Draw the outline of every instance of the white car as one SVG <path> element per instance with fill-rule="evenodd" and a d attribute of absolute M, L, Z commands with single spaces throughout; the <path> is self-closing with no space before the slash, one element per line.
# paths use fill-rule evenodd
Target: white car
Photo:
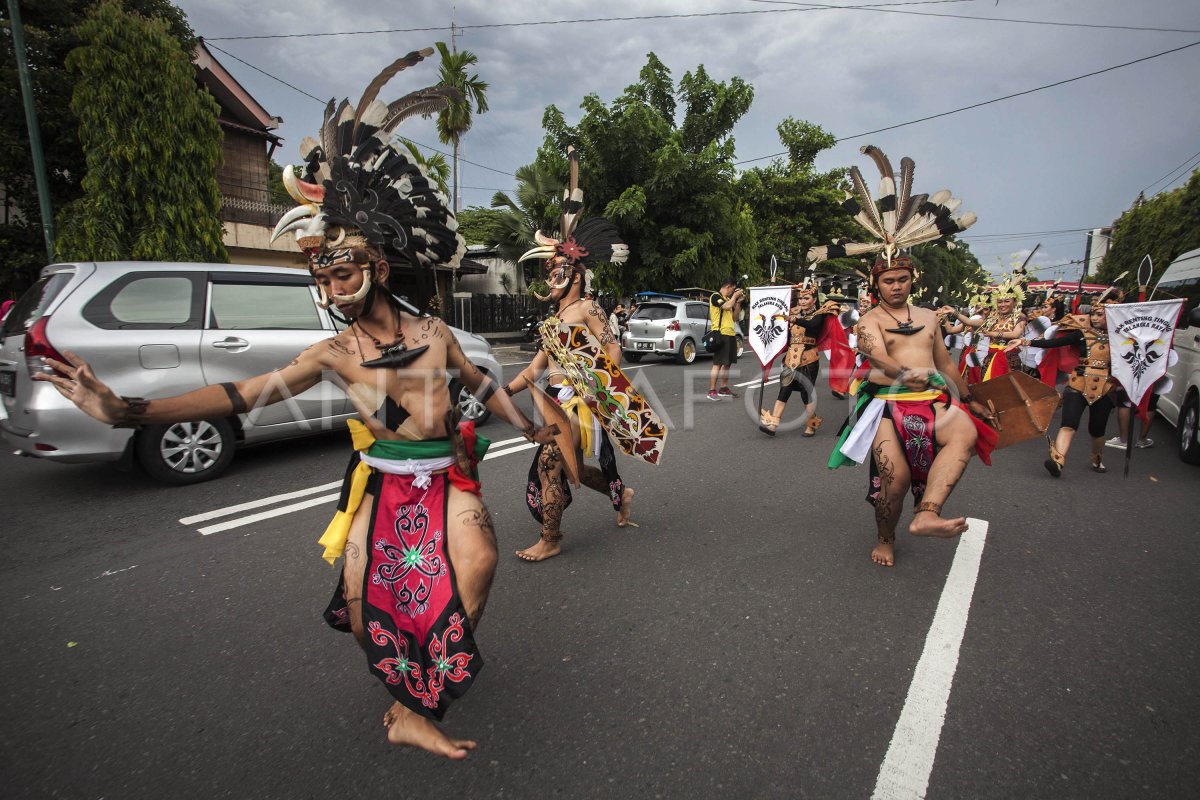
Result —
<path fill-rule="evenodd" d="M 1174 260 L 1163 273 L 1151 297 L 1155 300 L 1183 297 L 1185 303 L 1174 338 L 1174 349 L 1178 357 L 1177 363 L 1167 369 L 1172 384 L 1169 390 L 1159 397 L 1158 414 L 1176 427 L 1179 457 L 1187 463 L 1200 464 L 1200 248 L 1184 253 Z"/>

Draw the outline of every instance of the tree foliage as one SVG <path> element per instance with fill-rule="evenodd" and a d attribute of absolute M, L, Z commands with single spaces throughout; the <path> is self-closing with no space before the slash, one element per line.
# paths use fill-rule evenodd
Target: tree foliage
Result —
<path fill-rule="evenodd" d="M 977 292 L 977 287 L 988 283 L 989 277 L 966 242 L 954 241 L 955 248 L 951 249 L 940 243 L 926 243 L 914 247 L 911 252 L 919 276 L 914 300 L 921 302 L 935 302 L 939 304 L 965 305 L 970 297 Z"/>
<path fill-rule="evenodd" d="M 68 54 L 82 43 L 77 29 L 96 0 L 40 0 L 21 2 L 21 16 L 31 80 L 47 170 L 52 207 L 57 211 L 83 194 L 80 183 L 85 170 L 85 159 L 79 139 L 79 121 L 69 107 L 76 78 L 64 66 Z M 0 4 L 0 19 L 6 35 L 0 50 L 0 182 L 10 195 L 10 206 L 0 214 L 0 246 L 4 247 L 3 269 L 0 273 L 0 290 L 6 294 L 22 291 L 45 261 L 31 154 L 11 38 L 7 4 Z M 122 0 L 123 9 L 165 21 L 171 38 L 189 53 L 196 41 L 183 11 L 168 0 Z"/>
<path fill-rule="evenodd" d="M 566 151 L 571 144 L 579 151 L 586 212 L 601 213 L 616 223 L 633 254 L 625 267 L 604 266 L 597 272 L 598 287 L 621 295 L 644 289 L 668 289 L 689 285 L 716 286 L 724 276 L 748 273 L 759 277 L 751 211 L 737 192 L 732 128 L 750 107 L 754 90 L 738 76 L 721 83 L 710 78 L 702 65 L 686 73 L 675 87 L 668 68 L 651 52 L 636 81 L 608 106 L 593 94 L 583 98 L 580 122 L 571 126 L 557 107 L 549 106 L 542 117 L 546 136 L 535 163 L 554 175 L 559 193 L 567 177 Z"/>
<path fill-rule="evenodd" d="M 816 156 L 836 143 L 836 139 L 817 125 L 787 117 L 777 127 L 780 140 L 789 153 L 788 158 L 774 161 L 769 166 L 749 169 L 739 179 L 739 189 L 752 211 L 757 233 L 757 261 L 766 265 L 775 254 L 788 278 L 795 279 L 804 267 L 805 255 L 810 247 L 828 243 L 837 238 L 861 236 L 861 230 L 841 207 L 845 169 L 819 172 L 813 167 Z M 821 268 L 838 271 L 838 264 L 828 263 Z"/>
<path fill-rule="evenodd" d="M 1120 282 L 1127 289 L 1135 288 L 1137 271 L 1145 255 L 1150 255 L 1154 265 L 1154 271 L 1150 286 L 1154 285 L 1172 260 L 1183 253 L 1200 246 L 1200 170 L 1193 173 L 1185 185 L 1170 192 L 1162 193 L 1143 204 L 1124 213 L 1114 225 L 1112 246 L 1098 270 L 1098 277 L 1101 282 L 1111 282 L 1124 271 L 1130 274 Z"/>
<path fill-rule="evenodd" d="M 450 194 L 451 167 L 444 154 L 437 152 L 427 154 L 413 142 L 403 137 L 397 137 L 396 141 L 408 151 L 411 161 L 422 167 L 428 179 L 434 183 L 439 191 L 446 195 Z"/>
<path fill-rule="evenodd" d="M 68 56 L 67 68 L 77 77 L 70 107 L 80 122 L 80 140 L 85 156 L 83 195 L 61 211 L 58 256 L 65 259 L 227 261 L 219 215 L 221 199 L 215 173 L 221 159 L 221 131 L 217 122 L 219 108 L 214 98 L 196 84 L 190 53 L 181 48 L 164 21 L 126 12 L 117 0 L 107 0 L 96 7 L 78 30 L 83 43 Z"/>
<path fill-rule="evenodd" d="M 475 114 L 483 114 L 489 110 L 486 95 L 489 85 L 476 74 L 468 74 L 468 69 L 478 63 L 478 57 L 469 51 L 450 52 L 444 42 L 437 42 L 436 46 L 441 58 L 439 70 L 439 85 L 457 88 L 462 95 L 462 101 L 453 103 L 437 115 L 436 124 L 439 138 L 443 143 L 453 145 L 453 209 L 458 210 L 458 152 L 461 139 L 472 127 Z"/>

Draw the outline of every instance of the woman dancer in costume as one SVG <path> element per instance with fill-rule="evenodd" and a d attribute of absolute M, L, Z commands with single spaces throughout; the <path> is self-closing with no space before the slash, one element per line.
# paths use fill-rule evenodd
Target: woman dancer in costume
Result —
<path fill-rule="evenodd" d="M 1112 376 L 1108 334 L 1105 322 L 1105 304 L 1119 300 L 1103 298 L 1104 302 L 1097 302 L 1087 315 L 1068 315 L 1059 323 L 1057 335 L 1048 339 L 1019 339 L 1009 344 L 1011 351 L 1022 345 L 1044 349 L 1066 347 L 1078 348 L 1080 357 L 1070 376 L 1063 392 L 1061 426 L 1049 450 L 1049 456 L 1043 464 L 1052 477 L 1059 478 L 1065 467 L 1065 459 L 1082 418 L 1084 410 L 1088 411 L 1088 432 L 1092 439 L 1090 464 L 1093 471 L 1103 473 L 1107 471 L 1103 461 L 1107 423 L 1115 404 L 1118 384 Z"/>
<path fill-rule="evenodd" d="M 980 336 L 987 337 L 987 350 L 977 367 L 970 363 L 972 354 L 968 354 L 966 376 L 968 384 L 974 384 L 1021 369 L 1020 357 L 1006 349 L 1008 342 L 1020 339 L 1024 331 L 1025 319 L 1020 309 L 1023 292 L 1017 280 L 1008 280 L 992 293 L 990 298 L 991 308 L 984 317 L 968 316 L 949 306 L 944 306 L 938 311 L 959 321 L 967 328 L 972 329 Z"/>
<path fill-rule="evenodd" d="M 535 455 L 527 483 L 527 505 L 542 529 L 537 543 L 515 554 L 524 561 L 538 562 L 561 553 L 562 516 L 572 497 L 564 477 L 564 457 L 580 465 L 579 478 L 584 485 L 608 496 L 616 511 L 619 528 L 630 524 L 629 515 L 635 491 L 624 484 L 617 472 L 610 435 L 626 453 L 656 465 L 665 446 L 666 428 L 619 368 L 621 349 L 611 333 L 603 310 L 590 298 L 592 266 L 599 263 L 624 264 L 629 252 L 612 223 L 598 216 L 579 221 L 583 195 L 578 186 L 578 156 L 570 148 L 570 183 L 564 195 L 560 240 L 537 234 L 538 246 L 520 258 L 546 258 L 547 282 L 557 310 L 539 326 L 541 351 L 504 389 L 511 396 L 527 388 L 537 393 L 535 381 L 546 372 L 552 397 L 571 418 L 571 436 L 541 446 Z M 596 455 L 601 468 L 583 464 L 583 455 Z"/>
<path fill-rule="evenodd" d="M 759 429 L 770 436 L 775 436 L 788 400 L 794 391 L 799 391 L 807 420 L 802 436 L 813 437 L 823 420 L 816 415 L 816 400 L 815 389 L 820 367 L 819 339 L 827 335 L 827 324 L 831 320 L 840 327 L 840 307 L 834 301 L 827 301 L 818 308 L 817 288 L 807 281 L 795 290 L 796 302 L 789 312 L 790 338 L 779 380 L 779 391 L 772 412 L 762 411 Z"/>

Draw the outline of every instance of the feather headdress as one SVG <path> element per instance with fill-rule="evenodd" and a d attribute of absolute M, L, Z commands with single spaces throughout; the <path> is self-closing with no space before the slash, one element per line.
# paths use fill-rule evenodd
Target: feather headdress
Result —
<path fill-rule="evenodd" d="M 536 231 L 534 237 L 537 245 L 520 256 L 519 261 L 537 258 L 546 260 L 546 270 L 565 265 L 585 276 L 585 293 L 590 290 L 591 268 L 600 263 L 624 264 L 629 257 L 629 247 L 623 243 L 615 225 L 604 217 L 589 217 L 580 221 L 583 205 L 583 191 L 578 187 L 579 156 L 573 147 L 568 147 L 569 169 L 568 186 L 564 189 L 559 235 L 557 239 Z"/>
<path fill-rule="evenodd" d="M 348 99 L 328 102 L 318 140 L 307 136 L 301 143 L 301 154 L 307 164 L 304 178 L 298 178 L 291 164 L 283 172 L 283 183 L 290 196 L 301 205 L 284 215 L 275 228 L 271 241 L 293 231 L 300 247 L 309 257 L 311 269 L 356 259 L 353 249 L 374 246 L 384 255 L 396 254 L 415 267 L 456 266 L 465 254 L 465 245 L 446 197 L 432 183 L 421 166 L 413 162 L 390 142 L 398 126 L 415 115 L 427 116 L 441 111 L 462 97 L 460 91 L 440 85 L 415 91 L 387 105 L 376 98 L 385 84 L 398 73 L 434 54 L 430 47 L 399 58 L 370 81 L 358 103 L 352 107 Z"/>
<path fill-rule="evenodd" d="M 975 223 L 977 215 L 970 213 L 954 216 L 961 202 L 945 189 L 932 195 L 912 194 L 915 165 L 911 158 L 902 157 L 898 182 L 890 161 L 882 151 L 870 144 L 861 148 L 861 152 L 872 159 L 881 175 L 878 206 L 873 198 L 857 165 L 850 168 L 851 191 L 847 191 L 843 208 L 878 241 L 862 243 L 841 243 L 811 248 L 807 253 L 808 262 L 817 262 L 832 258 L 876 253 L 880 256 L 872 270 L 872 277 L 887 269 L 912 268 L 912 261 L 900 255 L 903 250 L 961 232 Z"/>

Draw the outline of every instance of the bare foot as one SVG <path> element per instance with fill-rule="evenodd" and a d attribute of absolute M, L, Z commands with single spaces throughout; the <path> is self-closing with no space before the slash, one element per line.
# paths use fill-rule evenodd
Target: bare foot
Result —
<path fill-rule="evenodd" d="M 561 546 L 558 541 L 549 542 L 543 538 L 539 538 L 538 542 L 533 546 L 524 550 L 516 551 L 516 556 L 525 561 L 532 562 L 536 562 L 548 559 L 561 553 Z"/>
<path fill-rule="evenodd" d="M 474 749 L 476 745 L 475 741 L 450 739 L 429 720 L 416 714 L 397 702 L 385 715 L 385 719 L 391 716 L 387 737 L 390 744 L 404 746 L 413 746 L 453 760 L 461 760 L 466 758 L 469 751 Z"/>
<path fill-rule="evenodd" d="M 909 532 L 914 535 L 947 538 L 958 536 L 967 530 L 968 526 L 965 517 L 943 519 L 932 511 L 921 511 L 916 513 L 909 527 Z"/>
<path fill-rule="evenodd" d="M 631 505 L 636 492 L 632 487 L 627 487 L 623 489 L 622 500 L 617 518 L 617 526 L 623 528 L 627 525 L 631 524 L 629 518 L 631 510 Z M 633 526 L 637 527 L 635 523 Z"/>
<path fill-rule="evenodd" d="M 871 551 L 871 558 L 873 562 L 881 566 L 890 567 L 894 566 L 894 543 L 890 542 L 879 542 L 875 548 Z"/>

